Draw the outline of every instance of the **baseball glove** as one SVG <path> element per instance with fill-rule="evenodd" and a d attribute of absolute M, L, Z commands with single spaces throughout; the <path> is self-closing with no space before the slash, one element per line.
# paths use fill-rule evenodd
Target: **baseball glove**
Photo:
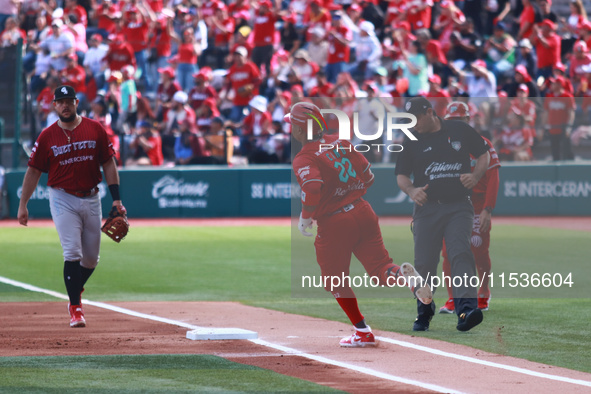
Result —
<path fill-rule="evenodd" d="M 106 235 L 118 243 L 127 235 L 130 226 L 127 217 L 126 209 L 121 205 L 119 206 L 113 206 L 106 221 L 101 229 Z"/>
<path fill-rule="evenodd" d="M 242 97 L 247 97 L 251 96 L 254 89 L 254 85 L 252 84 L 247 84 L 237 89 L 237 94 Z"/>

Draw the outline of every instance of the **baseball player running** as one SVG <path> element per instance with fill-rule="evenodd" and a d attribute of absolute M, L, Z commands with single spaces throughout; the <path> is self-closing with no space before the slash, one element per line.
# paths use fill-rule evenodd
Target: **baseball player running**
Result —
<path fill-rule="evenodd" d="M 379 283 L 385 285 L 395 283 L 401 274 L 406 284 L 422 303 L 429 304 L 432 300 L 432 291 L 408 262 L 399 266 L 394 264 L 384 246 L 377 216 L 368 202 L 362 198 L 375 179 L 370 165 L 363 155 L 353 150 L 350 142 L 334 136 L 324 136 L 327 127 L 319 108 L 312 103 L 302 102 L 294 105 L 284 119 L 292 125 L 292 136 L 304 146 L 293 160 L 293 169 L 301 189 L 302 207 L 298 227 L 303 236 L 314 236 L 308 230 L 315 219 L 318 227 L 314 245 L 323 280 L 326 278 L 348 276 L 352 253 L 356 256 L 370 276 L 378 278 Z M 354 326 L 355 331 L 351 336 L 340 341 L 341 347 L 355 347 L 376 346 L 376 340 L 359 309 L 356 297 L 349 284 L 343 283 L 340 287 L 326 290 L 331 292 Z M 308 119 L 312 119 L 312 139 L 307 136 Z M 389 276 L 395 279 L 388 281 Z"/>
<path fill-rule="evenodd" d="M 495 206 L 499 187 L 499 173 L 500 161 L 491 141 L 484 137 L 490 156 L 490 162 L 487 170 L 476 186 L 472 190 L 471 197 L 475 212 L 471 238 L 471 247 L 479 277 L 481 281 L 478 293 L 478 308 L 484 311 L 488 310 L 490 301 L 489 276 L 491 268 L 491 262 L 489 253 L 491 222 L 491 214 Z M 454 119 L 469 122 L 470 116 L 468 105 L 462 102 L 454 101 L 447 106 L 444 119 Z M 444 306 L 440 308 L 439 313 L 454 313 L 455 306 L 452 294 L 452 290 L 448 285 L 447 289 L 449 298 Z M 443 259 L 442 268 L 445 276 L 449 278 L 451 270 L 444 242 L 443 249 Z M 472 165 L 475 159 L 472 155 Z"/>
<path fill-rule="evenodd" d="M 77 115 L 78 102 L 74 88 L 64 85 L 57 88 L 54 92 L 53 105 L 60 119 L 40 133 L 32 150 L 22 187 L 22 192 L 18 212 L 19 223 L 26 227 L 28 222 L 28 202 L 37 185 L 42 173 L 47 171 L 51 215 L 56 227 L 63 250 L 64 264 L 64 279 L 69 299 L 70 327 L 85 327 L 86 323 L 81 303 L 81 294 L 87 281 L 98 264 L 101 235 L 101 205 L 97 186 L 102 180 L 100 166 L 102 166 L 113 201 L 113 206 L 124 212 L 119 193 L 119 177 L 114 157 L 115 153 L 104 128 L 96 121 Z"/>

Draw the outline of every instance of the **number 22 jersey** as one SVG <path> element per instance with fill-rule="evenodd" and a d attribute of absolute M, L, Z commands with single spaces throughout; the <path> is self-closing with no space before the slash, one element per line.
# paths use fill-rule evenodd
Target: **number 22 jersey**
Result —
<path fill-rule="evenodd" d="M 313 215 L 314 219 L 331 214 L 363 196 L 368 188 L 367 182 L 371 180 L 370 164 L 363 155 L 355 151 L 351 143 L 347 140 L 341 140 L 336 136 L 326 136 L 319 140 L 307 143 L 295 157 L 292 164 L 295 175 L 302 191 L 302 202 L 306 204 L 306 194 L 312 188 L 321 185 L 321 198 Z"/>

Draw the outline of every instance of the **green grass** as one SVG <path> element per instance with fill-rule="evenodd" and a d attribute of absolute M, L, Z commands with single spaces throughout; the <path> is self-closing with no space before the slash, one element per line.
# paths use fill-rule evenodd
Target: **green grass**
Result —
<path fill-rule="evenodd" d="M 88 393 L 96 392 L 105 393 L 162 393 L 166 392 L 185 393 L 203 392 L 212 393 L 311 392 L 341 392 L 321 385 L 279 374 L 272 371 L 256 367 L 232 362 L 219 357 L 208 355 L 152 355 L 146 356 L 127 355 L 123 356 L 79 356 L 57 357 L 10 357 L 0 358 L 0 392 L 37 393 L 77 393 L 81 392 Z"/>
<path fill-rule="evenodd" d="M 317 271 L 314 259 L 313 240 L 296 235 L 293 245 L 290 240 L 291 229 L 286 227 L 185 227 L 181 228 L 133 228 L 128 238 L 119 245 L 104 238 L 99 267 L 87 286 L 85 297 L 96 301 L 191 300 L 240 301 L 251 305 L 345 322 L 347 318 L 331 297 L 322 290 L 313 292 L 318 298 L 292 298 L 290 254 Z M 588 338 L 591 307 L 589 303 L 591 284 L 591 267 L 589 263 L 589 233 L 585 232 L 514 226 L 496 226 L 493 230 L 491 252 L 494 274 L 516 272 L 543 273 L 572 272 L 575 286 L 557 289 L 501 288 L 498 281 L 494 288 L 490 311 L 486 312 L 484 324 L 466 334 L 455 331 L 456 319 L 454 315 L 436 315 L 428 333 L 412 333 L 411 326 L 417 311 L 407 289 L 381 289 L 377 294 L 380 298 L 360 297 L 362 311 L 373 328 L 444 340 L 493 352 L 583 371 L 591 373 L 591 343 Z M 63 293 L 61 251 L 55 230 L 50 228 L 0 228 L 0 275 Z M 395 262 L 412 261 L 413 251 L 412 238 L 407 226 L 383 226 L 384 240 Z M 54 300 L 49 297 L 16 290 L 12 287 L 0 286 L 0 301 Z M 436 300 L 438 307 L 444 302 L 444 292 L 438 292 Z M 353 274 L 363 272 L 358 263 L 353 263 Z"/>

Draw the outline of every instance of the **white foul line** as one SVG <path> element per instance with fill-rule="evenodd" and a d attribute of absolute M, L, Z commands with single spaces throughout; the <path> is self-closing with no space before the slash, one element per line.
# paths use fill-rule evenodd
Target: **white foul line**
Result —
<path fill-rule="evenodd" d="M 445 357 L 506 370 L 517 373 L 584 386 L 591 387 L 591 382 L 587 381 L 533 371 L 526 369 L 455 354 L 424 346 L 380 336 L 376 338 L 381 341 Z M 279 350 L 289 354 L 296 355 L 324 363 L 341 367 L 377 377 L 430 389 L 434 391 L 449 393 L 458 393 L 460 392 L 439 386 L 412 380 L 384 373 L 367 368 L 332 360 L 327 358 L 302 352 L 298 350 L 258 339 L 248 339 L 253 343 Z M 138 312 L 104 303 L 85 300 L 86 304 L 136 317 L 147 319 L 191 329 L 197 329 L 201 327 L 179 321 Z M 43 293 L 54 297 L 67 300 L 68 296 L 64 294 L 31 285 L 0 276 L 0 282 L 35 292 Z"/>

